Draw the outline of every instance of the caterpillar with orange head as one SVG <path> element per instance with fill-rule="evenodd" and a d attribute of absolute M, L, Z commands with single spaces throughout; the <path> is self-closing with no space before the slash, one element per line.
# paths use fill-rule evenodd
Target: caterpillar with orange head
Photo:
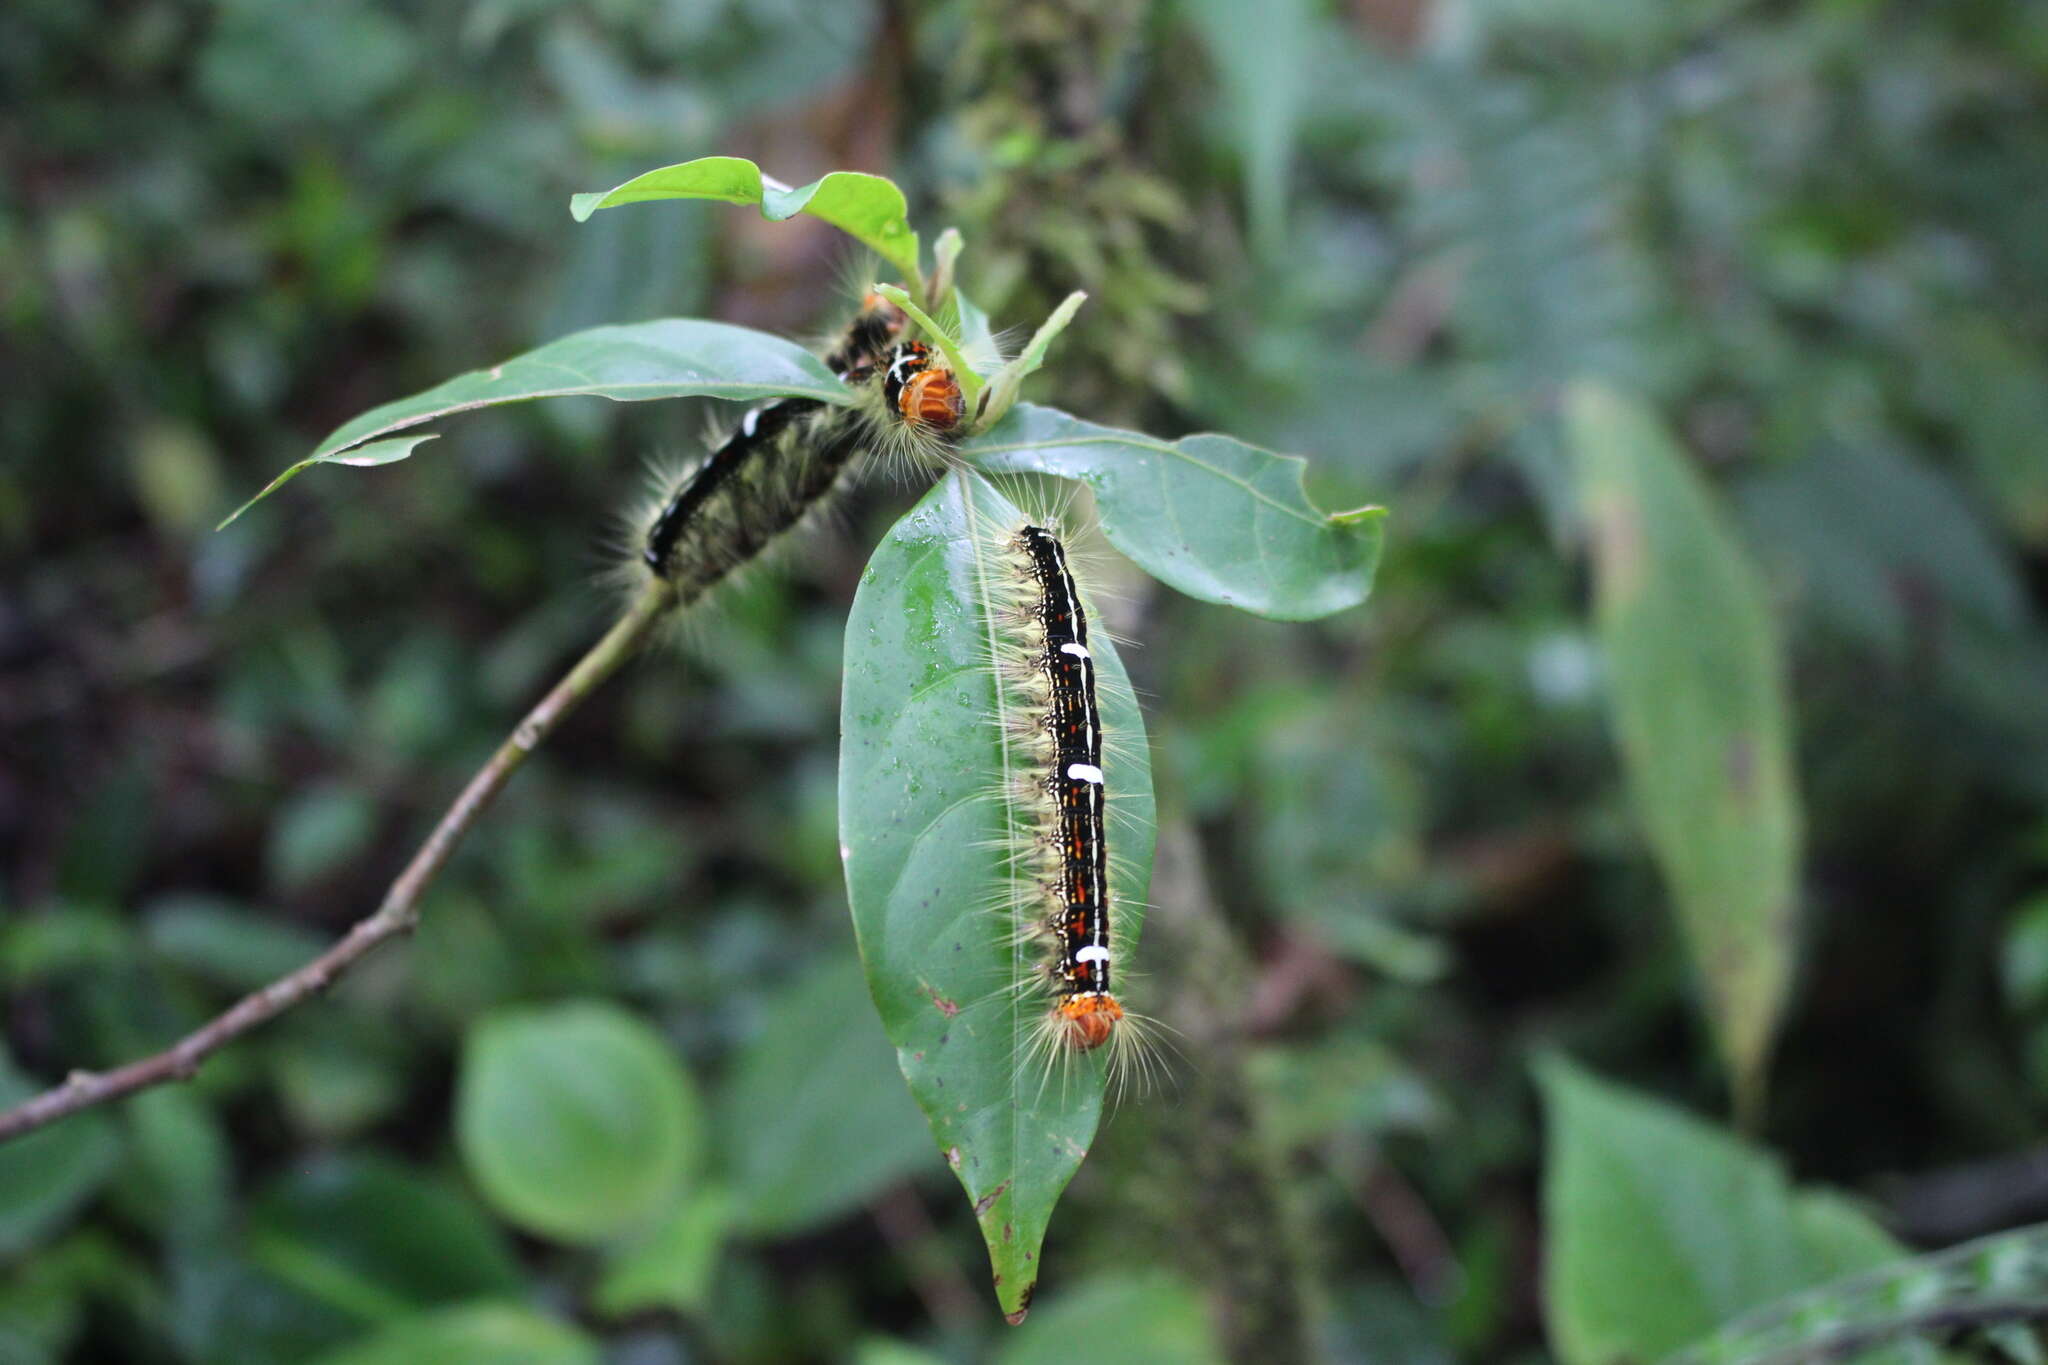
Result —
<path fill-rule="evenodd" d="M 640 568 L 674 585 L 679 607 L 688 605 L 756 556 L 842 486 L 854 465 L 866 454 L 925 463 L 942 459 L 964 415 L 958 378 L 922 343 L 900 339 L 908 320 L 896 307 L 872 292 L 823 360 L 860 398 L 852 406 L 790 396 L 752 406 L 700 464 L 661 480 L 650 505 L 634 517 Z"/>
<path fill-rule="evenodd" d="M 841 693 L 839 823 L 850 907 L 867 982 L 905 1078 L 976 1212 L 1007 1313 L 1020 1317 L 1038 1275 L 1037 1257 L 1053 1198 L 1090 1151 L 1108 1094 L 1138 1088 L 1153 1078 L 1152 1024 L 1132 1007 L 1156 824 L 1144 715 L 1093 588 L 1117 570 L 1076 518 L 1054 514 L 1087 489 L 1030 477 L 994 481 L 967 466 L 953 470 L 891 528 L 863 574 L 848 621 Z"/>
<path fill-rule="evenodd" d="M 1022 875 L 1010 895 L 1018 939 L 1042 949 L 1040 969 L 1021 980 L 1024 989 L 1047 996 L 1045 1012 L 1031 1033 L 1030 1052 L 1048 1074 L 1076 1055 L 1107 1048 L 1110 1079 L 1118 1085 L 1150 1073 L 1151 1025 L 1119 999 L 1122 906 L 1111 888 L 1111 787 L 1114 765 L 1105 735 L 1088 613 L 1065 543 L 1051 527 L 1031 519 L 1011 531 L 999 550 L 995 650 L 1010 752 L 1012 862 Z"/>

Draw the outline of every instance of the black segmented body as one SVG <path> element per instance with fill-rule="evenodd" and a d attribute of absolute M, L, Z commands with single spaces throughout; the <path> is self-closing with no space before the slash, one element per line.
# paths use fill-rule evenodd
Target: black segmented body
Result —
<path fill-rule="evenodd" d="M 1067 996 L 1110 993 L 1110 937 L 1101 726 L 1086 615 L 1059 540 L 1045 528 L 1027 525 L 1019 535 L 1039 589 L 1038 614 L 1045 641 L 1040 666 L 1049 683 L 1050 705 L 1046 720 L 1055 758 L 1045 783 L 1056 804 L 1061 916 L 1057 927 L 1060 945 L 1059 992 Z"/>
<path fill-rule="evenodd" d="M 747 463 L 771 448 L 799 419 L 812 417 L 828 406 L 815 400 L 782 398 L 750 409 L 730 437 L 690 475 L 663 507 L 649 531 L 642 560 L 657 574 L 663 573 L 684 530 L 712 499 L 730 491 Z"/>
<path fill-rule="evenodd" d="M 728 438 L 677 486 L 648 528 L 640 557 L 649 570 L 675 583 L 685 603 L 761 552 L 774 537 L 792 526 L 833 487 L 847 464 L 864 448 L 863 416 L 853 408 L 790 396 L 749 408 Z M 868 383 L 888 360 L 900 316 L 885 305 L 865 306 L 826 358 L 827 367 L 848 384 Z"/>
<path fill-rule="evenodd" d="M 866 378 L 888 353 L 900 326 L 899 315 L 883 307 L 871 306 L 863 309 L 849 326 L 839 345 L 825 357 L 825 364 L 846 382 L 858 382 Z"/>

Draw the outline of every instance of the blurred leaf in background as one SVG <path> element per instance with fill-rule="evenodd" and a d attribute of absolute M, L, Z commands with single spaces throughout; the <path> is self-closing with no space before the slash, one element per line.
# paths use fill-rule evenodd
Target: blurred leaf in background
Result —
<path fill-rule="evenodd" d="M 1870 1217 L 1834 1191 L 1794 1189 L 1773 1157 L 1699 1121 L 1603 1081 L 1553 1057 L 1539 1069 L 1545 1102 L 1548 1157 L 1543 1196 L 1547 1230 L 1546 1304 L 1552 1342 L 1568 1365 L 1661 1358 L 1738 1315 L 1812 1285 L 1895 1260 L 1903 1251 Z"/>
<path fill-rule="evenodd" d="M 703 1113 L 693 1086 L 661 1038 L 636 1017 L 601 1002 L 566 1002 L 558 1005 L 499 1011 L 473 1025 L 466 1045 L 457 1104 L 457 1134 L 469 1173 L 500 1215 L 533 1232 L 571 1242 L 599 1241 L 647 1222 L 680 1193 L 696 1166 L 705 1142 Z"/>
<path fill-rule="evenodd" d="M 1571 391 L 1567 416 L 1597 577 L 1596 611 L 1617 735 L 1637 807 L 1667 879 L 1704 985 L 1709 1012 L 1739 1105 L 1752 1115 L 1763 1098 L 1764 1072 L 1795 961 L 1801 827 L 1782 660 L 1761 583 L 1710 494 L 1648 411 L 1611 390 L 1582 386 Z"/>

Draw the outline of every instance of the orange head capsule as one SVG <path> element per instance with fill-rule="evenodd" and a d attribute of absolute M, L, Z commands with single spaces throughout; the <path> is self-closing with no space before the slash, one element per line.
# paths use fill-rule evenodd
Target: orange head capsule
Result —
<path fill-rule="evenodd" d="M 884 380 L 884 396 L 907 425 L 937 432 L 951 431 L 964 416 L 964 397 L 956 375 L 924 345 L 918 342 L 898 343 Z"/>
<path fill-rule="evenodd" d="M 1057 1002 L 1056 1011 L 1063 1028 L 1064 1041 L 1076 1051 L 1089 1051 L 1101 1046 L 1110 1038 L 1114 1025 L 1123 1018 L 1123 1009 L 1113 997 L 1105 993 L 1088 993 L 1068 996 Z"/>
<path fill-rule="evenodd" d="M 899 409 L 908 424 L 946 432 L 957 425 L 964 413 L 964 395 L 951 369 L 927 369 L 913 377 L 899 396 Z"/>

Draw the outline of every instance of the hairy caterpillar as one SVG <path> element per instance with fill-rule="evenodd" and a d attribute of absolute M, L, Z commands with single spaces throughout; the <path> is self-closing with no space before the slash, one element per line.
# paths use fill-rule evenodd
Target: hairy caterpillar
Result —
<path fill-rule="evenodd" d="M 780 398 L 750 408 L 702 462 L 669 483 L 652 510 L 638 553 L 645 570 L 675 585 L 679 605 L 686 605 L 755 556 L 832 492 L 855 459 L 867 452 L 924 458 L 940 455 L 963 414 L 960 383 L 943 361 L 921 343 L 899 339 L 907 320 L 893 305 L 872 293 L 825 358 L 827 366 L 861 396 L 852 407 L 801 398 Z"/>
<path fill-rule="evenodd" d="M 1008 902 L 1018 940 L 1044 952 L 1037 970 L 1021 979 L 1021 988 L 1045 998 L 1046 1010 L 1032 1032 L 1028 1051 L 1048 1073 L 1070 1056 L 1106 1047 L 1113 1082 L 1148 1069 L 1149 1022 L 1131 1012 L 1118 997 L 1124 918 L 1110 880 L 1112 747 L 1106 744 L 1086 607 L 1062 539 L 1047 526 L 1028 520 L 1008 530 L 998 548 L 990 605 L 1010 782 L 1008 817 L 1014 882 Z"/>

